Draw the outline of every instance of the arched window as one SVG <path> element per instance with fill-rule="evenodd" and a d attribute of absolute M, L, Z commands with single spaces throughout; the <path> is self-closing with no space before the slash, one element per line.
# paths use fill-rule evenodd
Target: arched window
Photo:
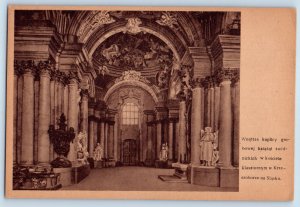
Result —
<path fill-rule="evenodd" d="M 139 116 L 138 107 L 134 104 L 132 103 L 128 103 L 124 105 L 122 113 L 122 121 L 123 125 L 138 125 L 138 120 Z"/>

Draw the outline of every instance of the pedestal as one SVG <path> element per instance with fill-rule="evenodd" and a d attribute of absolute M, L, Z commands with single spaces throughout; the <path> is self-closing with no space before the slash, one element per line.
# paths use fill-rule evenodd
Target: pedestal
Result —
<path fill-rule="evenodd" d="M 196 166 L 192 166 L 190 176 L 191 174 L 191 179 L 189 180 L 191 184 L 200 185 L 200 186 L 219 187 L 220 185 L 219 175 L 220 173 L 220 169 L 213 167 Z"/>
<path fill-rule="evenodd" d="M 62 186 L 65 187 L 63 186 L 68 186 L 72 184 L 72 169 L 71 167 L 69 168 L 53 168 L 53 172 L 55 173 L 59 173 L 60 175 L 60 179 L 59 179 Z"/>
<path fill-rule="evenodd" d="M 230 168 L 220 168 L 220 187 L 239 187 L 239 169 L 237 168 L 232 167 Z"/>

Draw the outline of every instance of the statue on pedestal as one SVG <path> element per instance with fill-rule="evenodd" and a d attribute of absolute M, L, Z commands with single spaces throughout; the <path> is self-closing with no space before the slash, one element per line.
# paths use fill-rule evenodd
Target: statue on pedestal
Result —
<path fill-rule="evenodd" d="M 205 127 L 205 131 L 203 130 L 201 130 L 200 149 L 200 162 L 202 166 L 215 166 L 219 158 L 217 149 L 217 145 L 218 131 L 214 133 L 212 132 L 212 128 L 210 127 Z"/>
<path fill-rule="evenodd" d="M 87 146 L 87 133 L 84 131 L 78 134 L 77 148 L 77 159 L 80 163 L 85 164 L 89 163 L 88 162 L 87 160 L 89 153 L 88 155 Z"/>
<path fill-rule="evenodd" d="M 160 161 L 167 161 L 168 159 L 168 147 L 167 143 L 163 143 L 165 144 L 162 144 L 162 148 L 160 154 Z"/>
<path fill-rule="evenodd" d="M 97 145 L 94 151 L 93 156 L 94 161 L 101 161 L 103 157 L 103 148 L 100 143 L 97 143 Z"/>

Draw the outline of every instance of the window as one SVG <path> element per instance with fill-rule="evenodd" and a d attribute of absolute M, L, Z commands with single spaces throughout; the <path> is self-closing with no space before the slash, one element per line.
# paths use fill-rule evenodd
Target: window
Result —
<path fill-rule="evenodd" d="M 125 125 L 138 125 L 138 121 L 139 115 L 138 107 L 134 104 L 132 103 L 128 103 L 124 105 L 122 113 L 122 123 Z"/>

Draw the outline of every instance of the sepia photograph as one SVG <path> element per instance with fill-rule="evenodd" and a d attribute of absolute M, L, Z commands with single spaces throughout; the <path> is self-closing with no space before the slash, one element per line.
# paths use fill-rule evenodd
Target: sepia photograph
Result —
<path fill-rule="evenodd" d="M 11 177 L 12 191 L 32 190 L 37 191 L 150 191 L 239 192 L 240 94 L 240 52 L 241 12 L 223 11 L 87 10 L 53 10 L 15 9 L 14 13 L 13 54 L 14 67 L 7 70 L 13 70 L 13 122 Z"/>

